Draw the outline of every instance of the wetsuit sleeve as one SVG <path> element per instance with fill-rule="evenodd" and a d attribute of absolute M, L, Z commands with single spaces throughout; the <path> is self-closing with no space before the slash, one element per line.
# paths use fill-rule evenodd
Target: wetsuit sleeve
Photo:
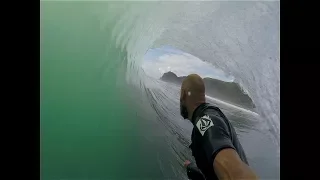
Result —
<path fill-rule="evenodd" d="M 218 116 L 213 115 L 211 116 L 204 116 L 200 118 L 196 124 L 197 129 L 200 133 L 199 135 L 201 140 L 201 144 L 203 147 L 206 154 L 206 156 L 210 164 L 213 164 L 213 162 L 217 154 L 223 149 L 227 148 L 231 148 L 235 149 L 232 142 L 231 137 L 231 135 L 228 126 L 222 117 L 218 117 Z"/>

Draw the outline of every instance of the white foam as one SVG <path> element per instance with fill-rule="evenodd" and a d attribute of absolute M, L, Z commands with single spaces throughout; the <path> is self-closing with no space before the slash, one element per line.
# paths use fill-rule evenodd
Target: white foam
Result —
<path fill-rule="evenodd" d="M 240 110 L 247 113 L 252 114 L 256 116 L 258 116 L 260 115 L 255 112 L 251 111 L 247 109 L 245 109 L 241 107 L 225 102 L 215 98 L 211 97 L 207 95 L 206 94 L 206 98 L 208 98 L 210 100 L 217 101 L 219 103 L 230 107 L 233 108 Z"/>

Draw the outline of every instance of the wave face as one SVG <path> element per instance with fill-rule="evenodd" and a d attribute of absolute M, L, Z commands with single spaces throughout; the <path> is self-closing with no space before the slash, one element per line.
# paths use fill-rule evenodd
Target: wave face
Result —
<path fill-rule="evenodd" d="M 279 34 L 279 2 L 139 2 L 41 1 L 41 103 L 40 115 L 41 131 L 41 179 L 186 179 L 186 173 L 182 166 L 184 159 L 193 159 L 188 147 L 192 128 L 189 122 L 182 120 L 179 114 L 179 87 L 147 77 L 141 67 L 144 55 L 148 49 L 169 45 L 195 56 L 221 69 L 232 76 L 249 94 L 256 106 L 257 113 L 252 113 L 239 107 L 232 106 L 209 97 L 208 101 L 221 107 L 234 125 L 246 152 L 251 166 L 262 179 L 279 179 L 280 127 L 280 83 Z"/>

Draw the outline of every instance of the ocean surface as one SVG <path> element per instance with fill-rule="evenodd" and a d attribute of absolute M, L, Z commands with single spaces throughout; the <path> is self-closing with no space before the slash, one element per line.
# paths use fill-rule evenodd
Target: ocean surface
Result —
<path fill-rule="evenodd" d="M 191 54 L 221 69 L 234 77 L 236 81 L 246 89 L 256 105 L 256 111 L 254 112 L 220 101 L 218 97 L 207 97 L 207 101 L 220 107 L 235 127 L 251 166 L 261 179 L 280 179 L 280 92 L 279 1 L 187 2 L 146 2 L 68 1 L 41 1 L 40 16 L 40 43 L 41 47 L 40 72 L 41 93 L 40 110 L 40 173 L 43 180 L 86 180 L 115 179 L 187 179 L 183 164 L 186 159 L 193 160 L 189 146 L 192 127 L 191 123 L 182 119 L 179 113 L 179 87 L 147 76 L 142 69 L 143 58 L 148 49 L 169 45 Z"/>

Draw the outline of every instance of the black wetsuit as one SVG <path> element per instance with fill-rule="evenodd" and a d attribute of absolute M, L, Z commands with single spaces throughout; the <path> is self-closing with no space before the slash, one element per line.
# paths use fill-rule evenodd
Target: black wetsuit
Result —
<path fill-rule="evenodd" d="M 243 162 L 248 163 L 243 149 L 237 137 L 235 130 L 220 109 L 208 103 L 203 103 L 195 109 L 194 114 L 193 112 L 192 122 L 194 126 L 191 137 L 192 143 L 190 146 L 192 153 L 195 158 L 197 166 L 201 171 L 207 180 L 213 180 L 218 179 L 214 172 L 213 165 L 213 161 L 220 150 L 227 148 L 231 148 L 235 150 L 239 155 Z"/>

